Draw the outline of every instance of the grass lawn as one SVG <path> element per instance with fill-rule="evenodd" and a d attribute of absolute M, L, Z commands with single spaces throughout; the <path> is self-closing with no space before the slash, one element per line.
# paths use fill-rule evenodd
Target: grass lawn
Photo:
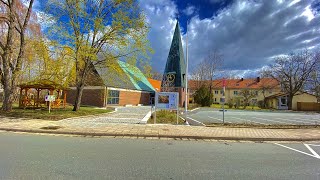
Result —
<path fill-rule="evenodd" d="M 157 111 L 156 116 L 156 123 L 159 124 L 177 124 L 177 119 L 176 112 L 167 111 L 163 110 L 159 111 Z M 154 114 L 154 112 L 151 117 L 148 121 L 148 124 L 153 124 L 154 122 L 154 118 L 153 120 Z M 179 124 L 184 124 L 184 122 L 180 117 L 178 123 Z"/>
<path fill-rule="evenodd" d="M 73 106 L 68 106 L 64 109 L 52 109 L 50 113 L 49 114 L 48 109 L 19 109 L 16 104 L 14 107 L 12 111 L 10 112 L 5 112 L 0 110 L 0 116 L 2 116 L 20 118 L 40 119 L 47 120 L 59 120 L 67 118 L 83 116 L 91 115 L 95 115 L 105 113 L 111 112 L 113 110 L 111 109 L 98 109 L 94 107 L 81 107 L 79 111 L 76 112 L 72 111 Z M 3 105 L 1 104 L 0 104 L 1 107 Z"/>
<path fill-rule="evenodd" d="M 234 108 L 229 108 L 229 107 L 226 103 L 224 106 L 225 109 L 230 109 L 245 110 L 262 110 L 262 109 L 256 106 L 255 106 L 252 108 L 251 106 L 247 106 L 246 109 L 243 109 L 243 106 L 238 107 L 240 108 L 236 108 L 232 107 Z M 221 109 L 222 107 L 222 105 L 220 104 L 212 104 L 211 107 L 214 108 Z"/>

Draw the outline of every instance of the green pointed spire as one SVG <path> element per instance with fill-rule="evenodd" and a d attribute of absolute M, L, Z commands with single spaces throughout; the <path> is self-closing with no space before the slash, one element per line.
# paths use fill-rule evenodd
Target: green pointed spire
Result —
<path fill-rule="evenodd" d="M 169 53 L 167 60 L 163 78 L 162 83 L 162 87 L 185 87 L 185 77 L 186 71 L 185 62 L 182 44 L 179 25 L 179 22 L 177 21 Z"/>

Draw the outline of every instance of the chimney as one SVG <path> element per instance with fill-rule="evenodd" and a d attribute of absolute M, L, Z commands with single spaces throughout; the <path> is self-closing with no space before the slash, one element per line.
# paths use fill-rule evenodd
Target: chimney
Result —
<path fill-rule="evenodd" d="M 257 82 L 260 82 L 260 77 L 257 77 Z"/>
<path fill-rule="evenodd" d="M 243 79 L 245 78 L 241 78 L 241 81 L 245 80 Z"/>

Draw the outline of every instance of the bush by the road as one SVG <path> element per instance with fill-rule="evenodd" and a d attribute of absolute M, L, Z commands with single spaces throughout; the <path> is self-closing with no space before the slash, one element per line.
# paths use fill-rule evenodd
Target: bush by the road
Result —
<path fill-rule="evenodd" d="M 211 107 L 210 106 L 212 103 L 212 99 L 210 97 L 210 92 L 209 88 L 203 85 L 194 93 L 194 101 L 198 104 L 202 106 L 207 106 Z"/>

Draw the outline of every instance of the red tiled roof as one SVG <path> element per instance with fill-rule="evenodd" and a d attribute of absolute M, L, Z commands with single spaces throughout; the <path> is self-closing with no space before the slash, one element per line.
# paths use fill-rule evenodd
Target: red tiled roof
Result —
<path fill-rule="evenodd" d="M 247 88 L 252 89 L 260 89 L 263 87 L 270 87 L 274 88 L 279 87 L 279 84 L 277 80 L 270 78 L 260 78 L 260 79 L 259 83 L 257 78 L 253 78 L 251 79 L 226 79 L 226 88 L 231 89 L 243 89 Z M 201 84 L 209 85 L 210 83 L 210 81 L 199 82 L 199 81 L 194 80 L 190 80 L 189 83 L 189 87 L 192 89 L 196 88 Z M 218 79 L 212 81 L 213 88 L 223 88 L 223 79 Z"/>
<path fill-rule="evenodd" d="M 152 79 L 150 78 L 148 78 L 148 80 L 153 87 L 157 92 L 159 92 L 161 87 L 161 81 Z"/>

